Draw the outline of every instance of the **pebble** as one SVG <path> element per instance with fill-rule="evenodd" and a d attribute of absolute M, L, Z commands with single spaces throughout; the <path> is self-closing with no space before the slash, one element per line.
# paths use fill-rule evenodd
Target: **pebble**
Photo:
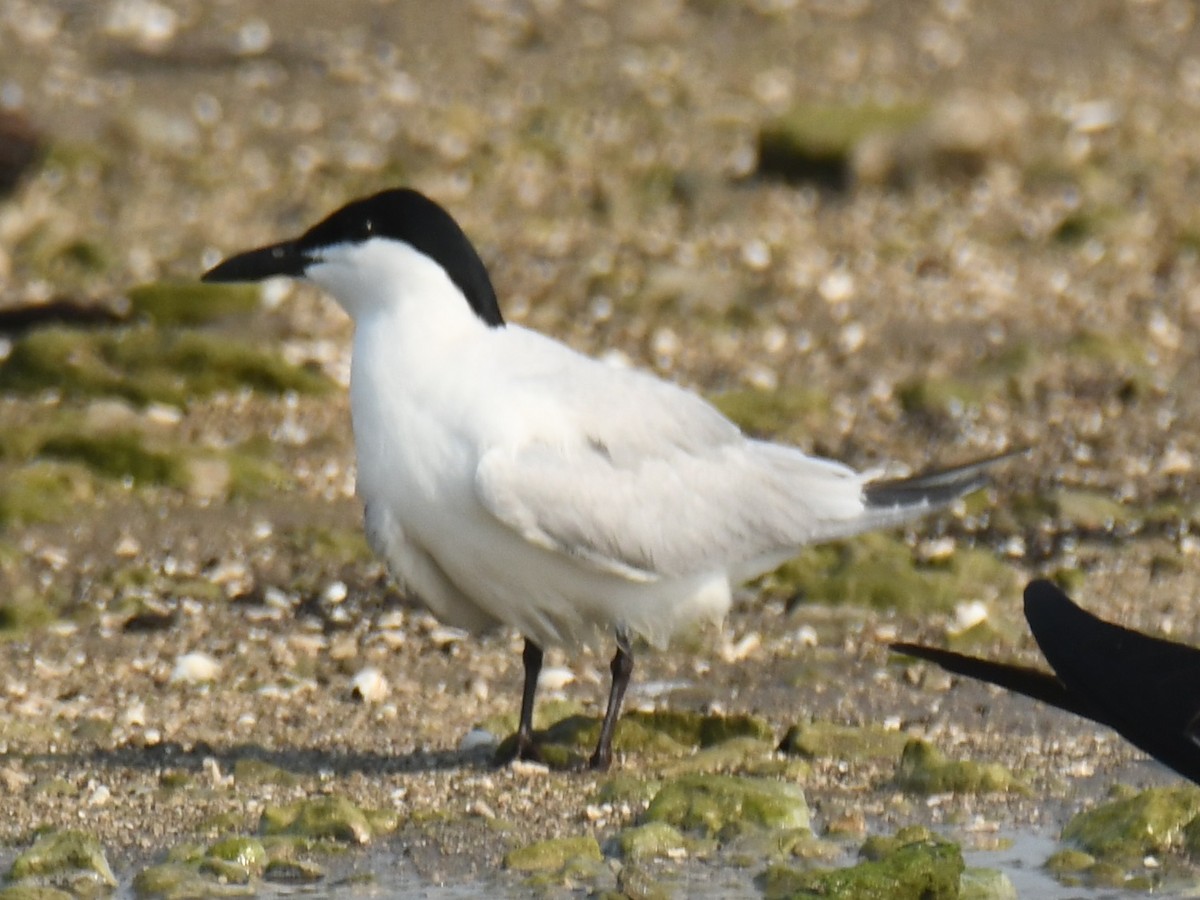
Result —
<path fill-rule="evenodd" d="M 336 661 L 342 661 L 357 658 L 359 651 L 357 639 L 354 635 L 344 635 L 334 640 L 329 649 L 329 658 Z"/>
<path fill-rule="evenodd" d="M 40 549 L 37 554 L 38 560 L 49 567 L 56 572 L 61 571 L 66 568 L 70 560 L 67 553 L 63 548 L 52 546 L 45 546 Z"/>
<path fill-rule="evenodd" d="M 816 629 L 809 625 L 804 625 L 797 629 L 793 633 L 793 638 L 801 647 L 813 647 L 817 646 L 819 639 Z"/>
<path fill-rule="evenodd" d="M 954 621 L 948 630 L 953 634 L 960 634 L 986 621 L 989 616 L 989 610 L 985 602 L 978 600 L 956 604 L 954 611 Z"/>
<path fill-rule="evenodd" d="M 328 640 L 321 634 L 293 634 L 288 637 L 287 643 L 290 648 L 310 656 L 316 655 L 328 646 Z"/>
<path fill-rule="evenodd" d="M 184 654 L 177 659 L 170 677 L 171 682 L 186 683 L 196 683 L 207 682 L 215 680 L 221 670 L 221 664 L 215 659 L 206 653 L 197 651 Z"/>
<path fill-rule="evenodd" d="M 866 338 L 866 331 L 861 322 L 854 321 L 846 324 L 839 331 L 837 339 L 839 349 L 844 353 L 849 354 L 855 353 L 862 348 Z"/>
<path fill-rule="evenodd" d="M 818 286 L 818 293 L 825 301 L 831 304 L 841 303 L 851 298 L 855 291 L 855 283 L 853 277 L 848 272 L 837 270 L 827 274 L 820 282 Z"/>
<path fill-rule="evenodd" d="M 543 776 L 549 773 L 550 769 L 546 764 L 522 759 L 515 759 L 509 764 L 509 768 L 512 773 L 516 775 L 529 776 Z"/>
<path fill-rule="evenodd" d="M 1192 472 L 1196 463 L 1192 454 L 1173 445 L 1168 445 L 1158 462 L 1157 471 L 1163 475 L 1186 475 Z"/>
<path fill-rule="evenodd" d="M 135 701 L 125 708 L 121 715 L 119 720 L 121 724 L 130 727 L 143 727 L 146 723 L 146 707 L 143 701 Z"/>
<path fill-rule="evenodd" d="M 1115 103 L 1110 100 L 1102 99 L 1081 102 L 1073 104 L 1067 111 L 1066 117 L 1071 126 L 1077 131 L 1083 133 L 1094 133 L 1112 128 L 1118 120 L 1119 114 Z"/>
<path fill-rule="evenodd" d="M 469 752 L 479 749 L 494 748 L 499 742 L 498 737 L 486 729 L 478 728 L 472 728 L 460 739 L 458 747 L 460 752 Z"/>
<path fill-rule="evenodd" d="M 550 691 L 559 690 L 577 679 L 572 669 L 560 666 L 549 666 L 543 668 L 540 673 L 538 679 L 539 688 Z"/>
<path fill-rule="evenodd" d="M 9 794 L 15 794 L 35 781 L 33 776 L 21 771 L 14 766 L 6 766 L 0 769 L 0 783 Z"/>
<path fill-rule="evenodd" d="M 441 650 L 463 641 L 470 636 L 469 632 L 462 629 L 449 626 L 437 625 L 429 633 L 429 641 L 436 648 Z"/>
<path fill-rule="evenodd" d="M 728 663 L 743 661 L 753 654 L 762 644 L 761 634 L 755 632 L 749 632 L 735 642 L 725 635 L 720 652 L 721 658 Z"/>
<path fill-rule="evenodd" d="M 476 799 L 469 804 L 466 811 L 471 815 L 490 820 L 494 819 L 497 817 L 495 812 L 487 802 L 481 799 Z"/>
<path fill-rule="evenodd" d="M 389 689 L 387 679 L 376 667 L 368 666 L 359 671 L 351 681 L 353 693 L 355 697 L 366 703 L 378 703 L 387 697 Z"/>
<path fill-rule="evenodd" d="M 135 538 L 128 534 L 124 534 L 118 540 L 114 548 L 113 552 L 116 557 L 124 559 L 130 559 L 138 556 L 142 550 L 140 542 Z"/>
<path fill-rule="evenodd" d="M 770 266 L 772 257 L 770 248 L 764 241 L 755 239 L 744 243 L 741 250 L 741 261 L 750 271 L 757 272 L 765 271 Z"/>
<path fill-rule="evenodd" d="M 931 538 L 919 542 L 915 549 L 915 555 L 918 560 L 923 563 L 940 562 L 949 559 L 954 553 L 956 549 L 956 540 L 950 536 L 944 536 L 939 538 Z"/>
<path fill-rule="evenodd" d="M 169 406 L 165 403 L 148 403 L 142 414 L 149 424 L 167 427 L 180 424 L 184 419 L 184 411 L 178 407 Z"/>
<path fill-rule="evenodd" d="M 153 48 L 164 45 L 175 37 L 180 24 L 179 15 L 169 7 L 153 0 L 116 0 L 109 5 L 104 24 L 105 31 L 112 36 L 132 38 L 145 46 Z"/>

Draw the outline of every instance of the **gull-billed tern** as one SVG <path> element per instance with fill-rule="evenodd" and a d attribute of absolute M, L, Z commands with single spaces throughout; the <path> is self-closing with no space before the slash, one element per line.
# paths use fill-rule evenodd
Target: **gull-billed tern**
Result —
<path fill-rule="evenodd" d="M 358 484 L 370 546 L 386 560 L 395 578 L 444 622 L 473 631 L 507 624 L 524 635 L 524 686 L 515 754 L 524 759 L 539 759 L 532 728 L 533 703 L 545 646 L 575 646 L 602 632 L 616 635 L 611 691 L 591 767 L 609 767 L 613 732 L 633 665 L 631 639 L 637 635 L 657 647 L 697 620 L 720 620 L 730 607 L 732 587 L 776 568 L 807 544 L 901 523 L 980 487 L 988 460 L 903 480 L 886 480 L 784 445 L 752 439 L 699 396 L 649 374 L 605 364 L 527 328 L 505 323 L 485 265 L 457 223 L 441 206 L 412 189 L 391 189 L 347 204 L 297 238 L 235 255 L 202 276 L 209 282 L 255 281 L 279 275 L 305 279 L 331 294 L 354 321 L 350 396 Z"/>

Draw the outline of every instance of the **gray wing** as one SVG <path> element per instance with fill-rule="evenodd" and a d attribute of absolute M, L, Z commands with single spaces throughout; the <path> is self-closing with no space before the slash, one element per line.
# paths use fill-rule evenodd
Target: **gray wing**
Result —
<path fill-rule="evenodd" d="M 495 517 L 535 544 L 636 581 L 742 568 L 756 560 L 784 558 L 804 543 L 859 531 L 864 508 L 861 475 L 838 463 L 812 458 L 792 448 L 745 439 L 736 429 L 701 447 L 680 417 L 690 413 L 676 406 L 656 422 L 657 443 L 646 428 L 632 428 L 626 420 L 606 434 L 595 428 L 574 446 L 545 443 L 490 450 L 480 461 L 474 486 L 481 502 Z M 720 415 L 706 405 L 702 418 Z"/>

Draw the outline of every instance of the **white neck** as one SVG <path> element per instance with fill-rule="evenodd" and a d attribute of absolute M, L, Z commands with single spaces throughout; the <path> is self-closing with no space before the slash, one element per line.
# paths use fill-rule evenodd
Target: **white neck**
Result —
<path fill-rule="evenodd" d="M 309 266 L 305 277 L 332 295 L 359 327 L 381 317 L 409 332 L 409 339 L 437 341 L 451 332 L 487 327 L 471 308 L 465 297 L 438 263 L 404 243 L 375 237 L 367 242 L 330 247 L 323 251 L 321 262 Z"/>

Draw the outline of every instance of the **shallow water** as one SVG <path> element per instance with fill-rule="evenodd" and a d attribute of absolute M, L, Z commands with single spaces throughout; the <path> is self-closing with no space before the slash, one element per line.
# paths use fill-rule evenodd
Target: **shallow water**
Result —
<path fill-rule="evenodd" d="M 968 867 L 998 869 L 1008 876 L 1020 897 L 1042 900 L 1065 900 L 1069 898 L 1093 898 L 1097 900 L 1120 900 L 1124 898 L 1145 897 L 1146 893 L 1104 888 L 1067 887 L 1061 884 L 1043 870 L 1042 863 L 1061 848 L 1054 835 L 1046 833 L 1006 832 L 1002 836 L 1011 841 L 1011 845 L 1003 850 L 964 851 L 964 859 Z"/>
<path fill-rule="evenodd" d="M 501 896 L 524 896 L 534 889 L 525 886 L 520 876 L 507 876 L 498 870 L 485 877 L 462 877 L 439 883 L 423 876 L 409 858 L 402 840 L 391 840 L 365 851 L 325 860 L 328 876 L 312 884 L 284 884 L 259 881 L 253 882 L 253 897 L 317 897 L 346 898 L 396 897 L 456 900 Z M 1129 900 L 1147 897 L 1148 893 L 1106 888 L 1066 887 L 1042 870 L 1042 863 L 1061 846 L 1054 835 L 1046 832 L 1003 832 L 1000 837 L 1012 843 L 1004 849 L 963 851 L 967 867 L 998 869 L 1010 879 L 1019 897 L 1043 900 Z M 655 881 L 674 895 L 700 900 L 727 898 L 734 900 L 757 900 L 763 894 L 754 881 L 766 864 L 740 867 L 719 858 L 712 860 L 692 860 L 654 870 Z M 114 859 L 120 886 L 111 896 L 124 900 L 137 898 L 132 884 L 133 874 L 140 866 L 124 865 Z M 577 893 L 615 887 L 615 870 L 611 870 L 592 883 L 561 887 L 561 893 Z M 8 848 L 0 856 L 0 869 L 7 869 L 17 853 Z M 837 866 L 854 865 L 854 846 L 849 846 Z M 1154 893 L 1173 896 L 1196 896 L 1176 893 L 1168 886 Z"/>

